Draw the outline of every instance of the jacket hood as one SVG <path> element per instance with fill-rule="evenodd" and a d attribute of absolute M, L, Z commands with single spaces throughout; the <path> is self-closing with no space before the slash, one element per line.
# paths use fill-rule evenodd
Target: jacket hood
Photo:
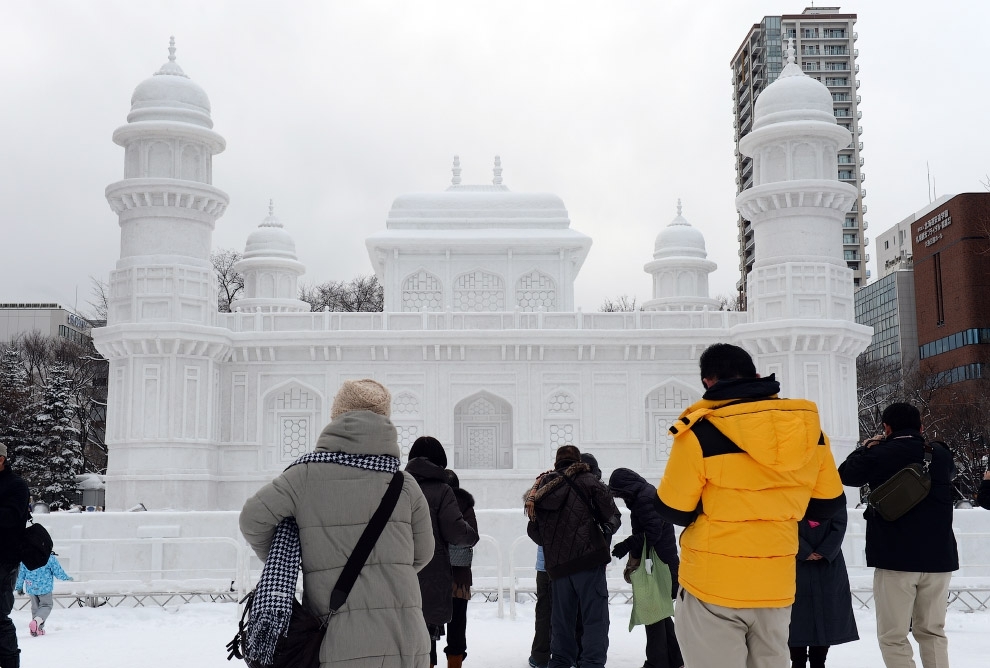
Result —
<path fill-rule="evenodd" d="M 318 439 L 316 451 L 335 452 L 363 455 L 389 455 L 397 458 L 401 456 L 397 441 L 397 432 L 389 418 L 370 411 L 349 411 L 340 415 L 324 428 Z"/>
<path fill-rule="evenodd" d="M 473 508 L 475 505 L 475 501 L 472 495 L 462 488 L 454 488 L 453 490 L 459 505 L 465 508 Z"/>
<path fill-rule="evenodd" d="M 437 480 L 446 484 L 444 474 L 444 469 L 438 466 L 425 457 L 418 457 L 410 459 L 406 465 L 405 469 L 418 480 Z"/>
<path fill-rule="evenodd" d="M 614 495 L 628 502 L 640 494 L 646 488 L 650 488 L 651 494 L 656 495 L 656 489 L 650 483 L 637 473 L 627 468 L 618 468 L 613 471 L 609 479 L 609 487 Z"/>
<path fill-rule="evenodd" d="M 775 395 L 761 399 L 745 398 L 742 402 L 737 399 L 702 400 L 690 407 L 673 429 L 691 426 L 700 419 L 706 419 L 725 436 L 762 465 L 780 472 L 789 472 L 803 467 L 814 455 L 818 446 L 827 443 L 827 438 L 821 428 L 817 407 L 813 402 L 801 399 L 780 399 Z"/>

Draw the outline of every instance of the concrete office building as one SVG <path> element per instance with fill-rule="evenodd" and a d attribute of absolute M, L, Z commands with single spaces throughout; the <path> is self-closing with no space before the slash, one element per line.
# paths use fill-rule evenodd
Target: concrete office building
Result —
<path fill-rule="evenodd" d="M 881 278 L 858 290 L 855 294 L 855 310 L 857 323 L 873 327 L 871 343 L 861 355 L 859 360 L 876 364 L 874 368 L 886 371 L 896 377 L 915 368 L 918 358 L 918 342 L 914 278 L 914 273 L 907 260 L 896 269 L 887 273 Z"/>
<path fill-rule="evenodd" d="M 46 336 L 61 337 L 80 345 L 87 345 L 91 340 L 91 324 L 85 319 L 55 303 L 0 303 L 0 342 L 8 342 L 32 331 L 37 331 Z"/>
<path fill-rule="evenodd" d="M 785 39 L 794 40 L 798 63 L 807 75 L 825 84 L 831 94 L 836 122 L 851 133 L 853 142 L 839 151 L 835 165 L 835 176 L 842 182 L 854 186 L 859 194 L 856 202 L 844 218 L 842 232 L 842 254 L 847 266 L 852 270 L 856 287 L 866 285 L 869 274 L 866 268 L 868 239 L 864 236 L 868 226 L 863 217 L 866 213 L 862 149 L 862 134 L 859 88 L 855 26 L 857 14 L 840 13 L 840 7 L 808 7 L 800 14 L 765 17 L 751 28 L 731 60 L 737 194 L 751 187 L 759 180 L 754 173 L 753 159 L 739 150 L 739 142 L 753 130 L 755 101 L 759 94 L 778 77 L 784 64 Z M 742 296 L 748 293 L 747 280 L 757 256 L 756 244 L 751 223 L 741 216 L 738 220 L 739 262 L 740 277 L 736 286 Z M 794 159 L 800 159 L 800 149 Z"/>

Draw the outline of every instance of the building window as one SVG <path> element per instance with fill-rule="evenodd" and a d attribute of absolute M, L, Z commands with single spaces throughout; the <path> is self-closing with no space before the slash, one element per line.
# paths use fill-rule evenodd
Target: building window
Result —
<path fill-rule="evenodd" d="M 933 254 L 933 262 L 935 278 L 936 311 L 937 319 L 936 326 L 943 326 L 945 323 L 945 317 L 943 296 L 940 253 Z"/>
<path fill-rule="evenodd" d="M 843 244 L 858 244 L 858 239 L 856 234 L 843 234 Z"/>
<path fill-rule="evenodd" d="M 842 170 L 838 172 L 838 179 L 851 180 L 854 178 L 852 171 L 846 170 Z"/>

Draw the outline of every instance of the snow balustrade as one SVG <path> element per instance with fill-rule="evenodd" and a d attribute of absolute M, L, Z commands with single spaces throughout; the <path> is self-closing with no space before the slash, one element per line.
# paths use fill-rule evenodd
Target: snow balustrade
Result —
<path fill-rule="evenodd" d="M 238 533 L 236 512 L 162 512 L 55 513 L 37 518 L 51 531 L 60 560 L 74 581 L 55 583 L 54 598 L 59 606 L 162 606 L 193 601 L 238 601 L 256 585 L 262 565 Z M 497 603 L 499 618 L 504 614 L 504 600 L 509 599 L 509 616 L 515 618 L 518 602 L 536 598 L 535 546 L 525 533 L 526 521 L 520 509 L 480 509 L 476 511 L 482 536 L 474 551 L 473 575 L 475 600 Z M 990 512 L 980 509 L 955 510 L 954 523 L 962 567 L 953 576 L 950 588 L 950 607 L 966 611 L 990 610 Z M 849 525 L 843 547 L 855 602 L 862 608 L 872 607 L 872 570 L 865 566 L 865 526 L 860 510 L 850 509 Z M 631 588 L 622 578 L 623 560 L 613 559 L 606 571 L 610 603 L 623 604 L 631 600 Z M 624 514 L 624 524 L 615 541 L 629 534 L 628 515 Z M 17 608 L 29 605 L 27 597 L 18 597 Z"/>

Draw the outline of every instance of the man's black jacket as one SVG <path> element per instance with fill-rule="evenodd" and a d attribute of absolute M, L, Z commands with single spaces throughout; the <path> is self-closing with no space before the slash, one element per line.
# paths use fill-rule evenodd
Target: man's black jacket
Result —
<path fill-rule="evenodd" d="M 20 546 L 28 517 L 29 492 L 26 483 L 15 473 L 11 470 L 9 462 L 5 462 L 4 468 L 0 473 L 0 564 L 8 565 L 12 564 L 16 565 L 20 563 Z"/>
<path fill-rule="evenodd" d="M 529 536 L 538 544 L 543 546 L 546 570 L 552 580 L 610 563 L 611 559 L 608 541 L 599 528 L 599 524 L 604 525 L 614 535 L 621 523 L 619 512 L 607 487 L 593 474 L 586 463 L 565 463 L 554 471 L 545 475 L 535 493 L 535 508 L 536 520 L 530 521 L 527 530 Z M 573 488 L 563 479 L 565 475 L 579 488 L 594 508 L 594 514 Z"/>
<path fill-rule="evenodd" d="M 933 460 L 930 468 L 931 490 L 926 498 L 896 521 L 886 521 L 869 507 L 863 515 L 867 521 L 866 544 L 867 565 L 880 569 L 910 572 L 950 572 L 958 569 L 958 553 L 952 528 L 953 510 L 953 492 L 951 482 L 954 472 L 953 456 L 943 444 L 933 442 Z M 867 484 L 874 490 L 900 470 L 913 463 L 923 463 L 925 441 L 918 431 L 900 429 L 870 448 L 858 447 L 838 468 L 843 484 L 858 487 Z"/>

